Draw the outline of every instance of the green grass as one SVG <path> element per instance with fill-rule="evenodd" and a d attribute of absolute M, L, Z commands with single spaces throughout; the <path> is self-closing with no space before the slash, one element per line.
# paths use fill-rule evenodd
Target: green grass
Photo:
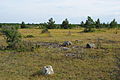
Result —
<path fill-rule="evenodd" d="M 117 60 L 115 56 L 119 54 L 120 52 L 120 50 L 116 48 L 120 48 L 120 43 L 109 43 L 102 40 L 101 41 L 102 47 L 107 49 L 88 49 L 84 48 L 84 54 L 80 54 L 78 55 L 83 57 L 66 57 L 65 54 L 69 53 L 73 53 L 77 51 L 80 51 L 80 49 L 74 49 L 67 51 L 63 51 L 59 48 L 52 48 L 41 47 L 37 49 L 33 52 L 15 52 L 5 51 L 7 52 L 2 51 L 0 55 L 0 80 L 116 80 L 115 76 L 116 78 L 117 72 L 115 71 L 119 71 L 116 61 Z M 78 30 L 74 29 L 70 30 L 71 32 L 71 36 L 67 36 L 69 30 L 50 30 L 52 37 L 50 37 L 46 34 L 40 34 L 41 32 L 41 30 L 37 29 L 21 29 L 20 31 L 22 34 L 22 36 L 31 35 L 35 36 L 32 38 L 24 38 L 23 36 L 23 40 L 27 40 L 35 42 L 39 41 L 46 42 L 58 42 L 62 43 L 64 41 L 71 41 L 75 44 L 74 45 L 84 46 L 87 44 L 85 43 L 91 42 L 96 43 L 96 39 L 100 37 L 106 40 L 120 41 L 120 36 L 119 38 L 120 33 L 116 34 L 112 33 L 115 31 L 113 30 L 107 30 L 104 32 L 83 33 L 81 33 L 79 32 L 83 30 Z M 52 65 L 55 72 L 55 74 L 50 76 L 45 76 L 40 74 L 40 71 L 44 65 L 45 66 L 47 65 Z M 6 44 L 5 43 L 4 39 L 1 35 L 0 37 L 0 41 L 3 41 L 2 45 Z M 82 42 L 77 42 L 76 44 L 75 40 L 82 40 Z M 70 48 L 72 47 L 71 45 Z"/>

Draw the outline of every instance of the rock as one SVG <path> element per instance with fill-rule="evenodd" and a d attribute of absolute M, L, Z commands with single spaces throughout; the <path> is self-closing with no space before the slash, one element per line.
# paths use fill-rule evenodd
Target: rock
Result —
<path fill-rule="evenodd" d="M 86 48 L 95 48 L 95 44 L 92 43 L 88 43 L 86 46 Z"/>
<path fill-rule="evenodd" d="M 74 40 L 77 42 L 82 42 L 82 40 Z"/>
<path fill-rule="evenodd" d="M 54 48 L 50 46 L 49 46 L 48 48 Z"/>
<path fill-rule="evenodd" d="M 72 57 L 77 56 L 73 53 L 69 53 L 64 56 L 68 57 Z"/>
<path fill-rule="evenodd" d="M 80 48 L 80 46 L 74 46 L 71 48 Z"/>
<path fill-rule="evenodd" d="M 70 41 L 65 41 L 62 46 L 67 46 L 72 45 L 72 42 Z"/>
<path fill-rule="evenodd" d="M 48 65 L 50 66 L 44 66 L 42 70 L 42 73 L 45 75 L 49 75 L 54 74 L 54 72 L 52 66 Z"/>
<path fill-rule="evenodd" d="M 62 47 L 62 51 L 63 50 L 65 51 L 70 50 L 70 48 L 64 47 Z"/>

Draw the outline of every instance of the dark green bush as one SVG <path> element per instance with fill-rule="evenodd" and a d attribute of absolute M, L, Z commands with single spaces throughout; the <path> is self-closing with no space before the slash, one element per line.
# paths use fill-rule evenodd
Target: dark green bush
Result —
<path fill-rule="evenodd" d="M 18 32 L 18 28 L 17 27 L 9 26 L 4 26 L 3 28 L 2 26 L 2 31 L 1 31 L 3 34 L 7 44 L 9 45 L 6 47 L 10 48 L 15 49 L 17 48 L 14 46 L 18 45 L 21 41 L 21 37 L 22 38 L 20 33 Z"/>
<path fill-rule="evenodd" d="M 22 39 L 21 35 L 18 31 L 18 28 L 16 27 L 11 26 L 7 27 L 9 26 L 4 26 L 1 31 L 4 36 L 5 39 L 7 44 L 9 45 L 4 49 L 10 50 L 23 51 L 33 51 L 35 48 L 33 43 L 29 42 L 22 41 Z M 34 37 L 32 35 L 28 35 L 30 37 Z M 4 48 L 3 46 L 2 48 Z"/>
<path fill-rule="evenodd" d="M 2 26 L 2 24 L 0 24 L 0 29 Z"/>

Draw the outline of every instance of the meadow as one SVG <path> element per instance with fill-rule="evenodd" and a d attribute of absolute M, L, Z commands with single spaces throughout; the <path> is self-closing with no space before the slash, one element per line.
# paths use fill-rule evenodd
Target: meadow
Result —
<path fill-rule="evenodd" d="M 65 51 L 58 47 L 54 47 L 42 46 L 36 49 L 32 52 L 26 52 L 6 51 L 0 51 L 0 80 L 120 80 L 120 67 L 119 69 L 120 61 L 120 31 L 119 29 L 117 34 L 115 34 L 116 29 L 109 29 L 103 28 L 105 29 L 100 29 L 95 32 L 86 33 L 82 33 L 83 29 L 49 29 L 50 33 L 49 34 L 47 33 L 41 34 L 42 29 L 19 29 L 19 31 L 22 35 L 22 39 L 25 41 L 36 42 L 45 42 L 62 44 L 65 41 L 70 41 L 74 44 L 70 46 L 67 46 L 71 49 L 66 51 Z M 46 65 L 50 65 L 53 66 L 53 67 L 55 74 L 47 76 L 40 74 L 40 70 Z M 97 45 L 98 41 L 97 41 L 99 37 L 100 40 L 101 48 L 98 49 L 96 48 L 89 49 L 85 47 L 87 43 L 93 43 Z M 0 37 L 0 45 L 6 45 L 4 38 L 1 34 Z M 66 56 L 66 54 L 73 54 L 73 53 L 77 55 L 75 56 Z M 30 35 L 34 36 L 30 38 L 25 37 L 29 35 Z M 78 47 L 76 48 L 72 48 L 76 46 Z"/>

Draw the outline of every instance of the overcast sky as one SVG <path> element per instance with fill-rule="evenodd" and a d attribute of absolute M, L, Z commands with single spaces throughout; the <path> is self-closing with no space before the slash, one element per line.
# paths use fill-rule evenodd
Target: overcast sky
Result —
<path fill-rule="evenodd" d="M 90 16 L 96 20 L 98 17 L 102 21 L 108 22 L 115 18 L 120 24 L 120 0 L 0 0 L 0 22 L 18 22 L 25 21 L 26 23 L 30 22 L 28 23 L 46 22 L 49 18 L 53 17 L 56 22 L 56 23 L 60 23 L 66 18 L 68 18 L 71 23 L 79 23 L 83 20 L 84 22 L 88 15 L 89 16 Z"/>

